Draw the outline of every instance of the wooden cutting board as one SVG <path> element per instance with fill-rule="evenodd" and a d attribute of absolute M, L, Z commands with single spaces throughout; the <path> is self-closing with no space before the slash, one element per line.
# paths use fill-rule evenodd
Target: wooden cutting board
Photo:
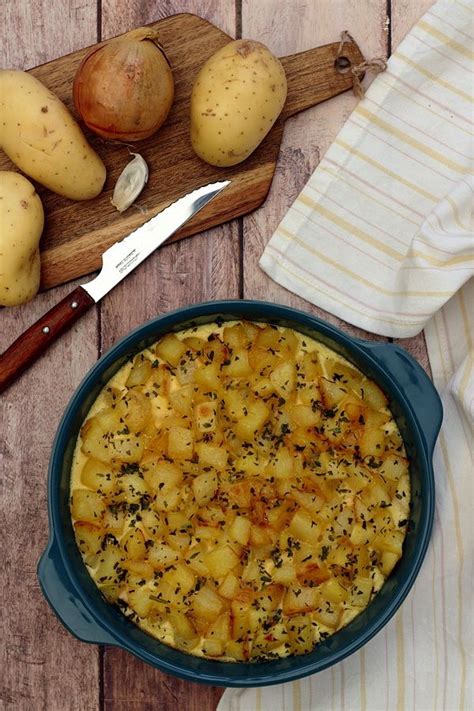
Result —
<path fill-rule="evenodd" d="M 114 242 L 121 239 L 179 197 L 204 184 L 229 178 L 233 183 L 170 239 L 181 239 L 250 212 L 262 204 L 269 190 L 276 164 L 285 121 L 288 117 L 350 89 L 353 85 L 350 72 L 339 73 L 335 66 L 339 42 L 281 58 L 288 79 L 288 95 L 282 114 L 258 149 L 242 164 L 229 168 L 219 168 L 207 165 L 193 153 L 189 138 L 189 102 L 194 79 L 203 63 L 215 52 L 233 38 L 200 17 L 190 14 L 177 14 L 149 25 L 160 30 L 160 39 L 172 66 L 175 84 L 175 101 L 165 125 L 152 137 L 134 145 L 147 161 L 150 171 L 149 182 L 137 201 L 141 211 L 133 206 L 120 215 L 110 203 L 114 185 L 125 164 L 131 159 L 126 146 L 101 139 L 85 129 L 85 134 L 106 165 L 107 177 L 103 192 L 96 199 L 77 203 L 59 196 L 38 185 L 38 190 L 45 209 L 46 224 L 41 242 L 42 258 L 42 288 L 46 289 L 96 271 L 101 266 L 101 254 Z M 61 98 L 77 118 L 72 99 L 72 82 L 77 69 L 89 47 L 31 69 L 31 73 Z M 356 44 L 346 44 L 344 54 L 354 66 L 364 60 Z M 17 170 L 5 155 L 0 153 L 0 170 Z"/>

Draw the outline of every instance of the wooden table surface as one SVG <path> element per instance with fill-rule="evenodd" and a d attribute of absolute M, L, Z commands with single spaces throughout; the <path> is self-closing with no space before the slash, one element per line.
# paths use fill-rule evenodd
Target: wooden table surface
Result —
<path fill-rule="evenodd" d="M 288 304 L 310 311 L 356 335 L 373 338 L 300 299 L 272 282 L 258 267 L 258 260 L 268 239 L 356 104 L 352 94 L 346 94 L 288 120 L 273 185 L 265 204 L 253 214 L 200 235 L 162 248 L 77 324 L 75 328 L 52 347 L 47 354 L 0 399 L 1 527 L 0 550 L 2 603 L 0 621 L 0 709 L 63 711 L 176 711 L 212 711 L 217 705 L 222 689 L 183 682 L 151 668 L 117 648 L 86 645 L 73 638 L 55 618 L 41 594 L 36 576 L 36 563 L 47 541 L 46 474 L 52 440 L 61 414 L 78 383 L 97 358 L 132 328 L 160 313 L 190 303 L 225 298 L 254 298 Z M 207 18 L 231 36 L 259 39 L 281 56 L 337 40 L 342 29 L 350 30 L 366 57 L 387 56 L 430 4 L 429 0 L 8 0 L 0 7 L 0 54 L 2 67 L 25 69 L 176 12 L 193 12 Z M 71 284 L 41 294 L 30 304 L 0 312 L 0 351 L 72 288 Z M 423 335 L 400 342 L 428 368 Z"/>

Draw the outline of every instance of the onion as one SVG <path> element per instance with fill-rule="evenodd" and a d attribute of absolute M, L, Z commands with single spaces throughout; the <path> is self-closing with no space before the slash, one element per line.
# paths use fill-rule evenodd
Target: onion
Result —
<path fill-rule="evenodd" d="M 157 131 L 166 119 L 172 104 L 174 95 L 173 77 L 168 60 L 157 40 L 157 32 L 148 28 L 139 28 L 93 49 L 83 60 L 76 74 L 73 87 L 73 97 L 76 108 L 87 127 L 102 137 L 125 141 L 134 141 L 147 138 Z"/>

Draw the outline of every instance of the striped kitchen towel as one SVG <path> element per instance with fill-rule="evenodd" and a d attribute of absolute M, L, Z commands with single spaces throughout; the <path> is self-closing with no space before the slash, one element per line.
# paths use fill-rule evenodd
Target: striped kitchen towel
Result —
<path fill-rule="evenodd" d="M 263 253 L 260 265 L 274 280 L 318 306 L 366 330 L 386 336 L 409 337 L 419 332 L 427 321 L 474 272 L 472 232 L 469 227 L 472 201 L 472 60 L 473 56 L 472 19 L 468 6 L 451 0 L 441 0 L 420 20 L 388 61 L 388 68 L 374 80 L 292 207 L 288 211 Z"/>
<path fill-rule="evenodd" d="M 392 621 L 366 646 L 347 660 L 314 676 L 293 683 L 259 689 L 234 689 L 224 692 L 218 711 L 357 711 L 401 711 L 474 710 L 472 679 L 473 662 L 474 616 L 472 589 L 473 531 L 472 521 L 473 483 L 472 451 L 474 406 L 474 279 L 468 280 L 473 273 L 472 180 L 470 173 L 472 146 L 472 11 L 468 0 L 439 0 L 411 31 L 388 62 L 388 70 L 376 78 L 268 244 L 259 264 L 271 277 L 290 290 L 357 326 L 386 336 L 409 337 L 424 329 L 433 380 L 443 400 L 444 420 L 434 457 L 437 493 L 434 530 L 428 553 L 413 590 Z"/>

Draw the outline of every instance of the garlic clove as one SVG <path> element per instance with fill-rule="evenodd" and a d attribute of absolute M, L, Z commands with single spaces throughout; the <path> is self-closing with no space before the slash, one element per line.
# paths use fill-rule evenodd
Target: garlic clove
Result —
<path fill-rule="evenodd" d="M 132 204 L 142 191 L 147 182 L 149 173 L 147 163 L 141 155 L 133 152 L 131 155 L 136 156 L 125 167 L 119 177 L 115 186 L 111 202 L 112 204 L 120 213 L 125 211 Z"/>

